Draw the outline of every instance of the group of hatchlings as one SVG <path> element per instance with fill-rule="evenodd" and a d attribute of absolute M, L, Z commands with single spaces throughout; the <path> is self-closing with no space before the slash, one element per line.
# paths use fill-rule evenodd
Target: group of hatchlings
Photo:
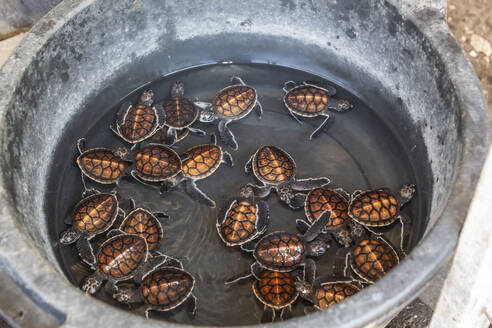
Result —
<path fill-rule="evenodd" d="M 233 157 L 216 144 L 215 135 L 211 136 L 211 143 L 192 147 L 180 155 L 171 147 L 190 133 L 205 135 L 204 131 L 190 126 L 196 121 L 211 122 L 217 119 L 219 136 L 226 145 L 237 151 L 238 145 L 227 124 L 247 116 L 255 107 L 259 118 L 263 113 L 255 88 L 247 85 L 238 77 L 232 77 L 233 84 L 218 92 L 213 104 L 189 100 L 184 97 L 184 85 L 180 81 L 173 84 L 170 97 L 161 104 L 155 104 L 152 90 L 142 92 L 138 104 L 123 103 L 118 111 L 116 125 L 110 129 L 133 146 L 129 149 L 85 148 L 83 138 L 76 143 L 80 153 L 76 161 L 81 171 L 84 188 L 83 198 L 75 207 L 67 223 L 72 225 L 59 236 L 61 245 L 75 244 L 81 259 L 95 271 L 83 281 L 82 289 L 89 294 L 95 294 L 106 280 L 110 285 L 115 299 L 123 303 L 142 303 L 138 309 L 147 316 L 150 310 L 169 311 L 185 303 L 190 314 L 195 315 L 197 301 L 192 293 L 195 282 L 193 275 L 183 269 L 182 261 L 157 251 L 164 232 L 158 219 L 167 215 L 138 207 L 130 199 L 131 209 L 127 214 L 121 209 L 116 193 L 105 193 L 86 188 L 86 178 L 101 184 L 117 184 L 122 177 L 131 177 L 139 182 L 159 189 L 162 196 L 178 188 L 197 201 L 215 208 L 215 202 L 197 187 L 196 182 L 213 174 L 221 163 L 233 167 Z M 326 177 L 297 179 L 295 161 L 287 152 L 276 146 L 261 146 L 245 165 L 246 172 L 252 172 L 262 185 L 249 184 L 241 188 L 238 195 L 225 202 L 216 222 L 218 234 L 227 246 L 239 246 L 242 250 L 252 253 L 255 261 L 248 272 L 228 279 L 226 285 L 250 277 L 254 278 L 253 293 L 265 306 L 263 321 L 274 320 L 278 309 L 282 318 L 299 296 L 313 303 L 311 309 L 325 309 L 343 300 L 379 279 L 398 263 L 404 254 L 403 245 L 407 243 L 411 223 L 409 217 L 400 211 L 401 207 L 412 198 L 416 186 L 406 184 L 396 196 L 388 189 L 357 191 L 350 195 L 340 188 L 331 190 L 325 186 L 331 181 Z M 284 105 L 294 118 L 324 116 L 325 120 L 309 137 L 316 137 L 324 128 L 329 118 L 328 110 L 345 111 L 353 107 L 347 100 L 333 98 L 336 92 L 334 87 L 305 82 L 298 85 L 291 81 L 284 84 Z M 273 189 L 282 201 L 292 209 L 304 208 L 306 219 L 296 220 L 300 234 L 282 231 L 273 232 L 259 238 L 268 229 L 269 207 L 266 200 Z M 324 255 L 330 243 L 339 246 L 340 260 L 345 267 L 341 278 L 325 282 L 316 277 L 316 265 L 312 257 Z M 392 224 L 398 220 L 402 223 L 400 249 L 394 248 L 374 229 Z M 90 239 L 106 232 L 106 239 L 94 252 Z M 138 284 L 138 288 L 118 286 L 119 282 L 132 279 Z"/>

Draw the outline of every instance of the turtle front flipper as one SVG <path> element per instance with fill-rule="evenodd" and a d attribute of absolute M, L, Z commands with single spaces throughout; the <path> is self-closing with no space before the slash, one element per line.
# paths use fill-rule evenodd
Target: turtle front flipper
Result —
<path fill-rule="evenodd" d="M 262 234 L 268 229 L 269 221 L 269 207 L 267 202 L 265 201 L 261 201 L 259 202 L 258 203 L 258 216 L 257 225 L 256 227 L 258 232 L 258 236 Z"/>
<path fill-rule="evenodd" d="M 205 136 L 206 134 L 206 132 L 200 129 L 191 127 L 186 128 L 192 133 L 198 136 Z"/>
<path fill-rule="evenodd" d="M 92 246 L 87 238 L 83 237 L 82 237 L 78 239 L 76 246 L 79 254 L 82 260 L 86 263 L 92 267 L 95 265 L 96 261 L 94 253 Z"/>
<path fill-rule="evenodd" d="M 187 180 L 185 183 L 185 191 L 191 198 L 208 206 L 214 208 L 216 207 L 216 203 L 209 197 L 199 189 L 194 181 Z"/>
<path fill-rule="evenodd" d="M 249 184 L 248 183 L 248 187 L 251 187 L 253 191 L 255 197 L 258 198 L 263 199 L 269 196 L 271 192 L 272 187 L 270 186 L 260 186 Z"/>
<path fill-rule="evenodd" d="M 312 226 L 304 219 L 297 219 L 296 222 L 296 226 L 298 230 L 299 230 L 301 234 L 305 234 L 309 229 Z"/>
<path fill-rule="evenodd" d="M 400 242 L 400 249 L 402 253 L 406 256 L 409 250 L 410 238 L 411 233 L 412 229 L 412 221 L 410 216 L 409 216 L 405 213 L 400 212 L 399 218 L 402 226 L 401 225 Z"/>
<path fill-rule="evenodd" d="M 307 191 L 313 189 L 322 187 L 330 183 L 330 179 L 326 177 L 322 177 L 318 178 L 298 179 L 296 179 L 292 184 L 292 189 L 298 190 L 301 191 Z"/>
<path fill-rule="evenodd" d="M 166 111 L 165 111 L 163 106 L 159 104 L 155 104 L 153 107 L 155 111 L 157 114 L 157 121 L 159 128 L 162 128 L 164 126 L 166 119 Z"/>
<path fill-rule="evenodd" d="M 323 131 L 326 127 L 329 121 L 330 117 L 328 114 L 325 114 L 326 118 L 325 119 L 319 126 L 315 131 L 313 131 L 309 138 L 311 140 L 316 137 L 321 133 L 323 132 Z"/>
<path fill-rule="evenodd" d="M 226 125 L 230 122 L 225 120 L 220 120 L 218 126 L 219 134 L 223 142 L 234 150 L 238 150 L 238 146 L 237 141 L 236 141 L 234 136 L 230 130 Z"/>
<path fill-rule="evenodd" d="M 257 115 L 261 120 L 263 113 L 263 108 L 260 102 L 258 100 L 255 107 L 255 108 Z"/>
<path fill-rule="evenodd" d="M 168 256 L 164 255 L 158 255 L 148 259 L 143 265 L 141 265 L 135 270 L 133 279 L 138 283 L 141 283 L 145 277 L 157 268 L 162 265 L 168 260 Z"/>
<path fill-rule="evenodd" d="M 310 284 L 314 284 L 316 273 L 316 265 L 313 259 L 309 258 L 306 258 L 304 262 L 304 279 L 302 279 Z"/>
<path fill-rule="evenodd" d="M 124 124 L 126 114 L 128 111 L 132 106 L 131 102 L 127 101 L 126 100 L 120 107 L 117 113 L 117 125 L 120 126 Z M 117 131 L 116 133 L 119 135 L 120 135 Z"/>
<path fill-rule="evenodd" d="M 304 240 L 308 242 L 310 242 L 314 240 L 322 231 L 331 218 L 332 212 L 331 210 L 326 210 L 328 211 L 324 211 L 322 215 L 312 224 L 303 236 Z"/>
<path fill-rule="evenodd" d="M 306 199 L 306 195 L 301 193 L 296 193 L 287 203 L 289 207 L 295 210 L 300 208 L 304 207 L 305 201 Z"/>
<path fill-rule="evenodd" d="M 263 268 L 258 262 L 254 262 L 251 266 L 249 271 L 244 272 L 234 276 L 226 280 L 225 285 L 235 283 L 239 281 L 253 277 L 258 280 L 260 280 L 260 275 L 263 270 Z"/>
<path fill-rule="evenodd" d="M 232 167 L 234 166 L 234 162 L 232 157 L 231 154 L 225 151 L 223 151 L 223 155 L 222 162 L 220 162 L 230 167 Z"/>
<path fill-rule="evenodd" d="M 249 159 L 245 165 L 244 169 L 246 173 L 251 173 L 253 170 L 252 166 L 253 160 L 255 154 L 253 154 Z"/>
<path fill-rule="evenodd" d="M 195 316 L 197 308 L 197 299 L 192 293 L 189 298 L 186 302 L 186 308 L 189 314 L 193 317 Z"/>
<path fill-rule="evenodd" d="M 177 139 L 177 133 L 176 129 L 169 127 L 167 131 L 166 138 L 166 143 L 169 145 L 174 145 Z"/>
<path fill-rule="evenodd" d="M 242 244 L 240 247 L 243 250 L 247 252 L 253 252 L 255 248 L 257 242 L 256 240 L 252 240 Z"/>

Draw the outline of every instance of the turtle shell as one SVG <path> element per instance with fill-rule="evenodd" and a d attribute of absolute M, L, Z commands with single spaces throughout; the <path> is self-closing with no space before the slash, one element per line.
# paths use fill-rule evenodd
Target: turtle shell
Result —
<path fill-rule="evenodd" d="M 178 129 L 183 129 L 189 126 L 195 122 L 198 117 L 199 113 L 194 104 L 189 100 L 183 97 L 173 97 L 173 98 L 166 100 L 164 104 L 164 109 L 166 113 L 166 125 L 173 128 Z"/>
<path fill-rule="evenodd" d="M 157 182 L 166 180 L 178 174 L 181 170 L 181 161 L 179 156 L 175 151 L 168 147 L 156 144 L 152 144 L 142 149 L 136 153 L 134 163 L 134 169 L 137 176 L 144 180 Z"/>
<path fill-rule="evenodd" d="M 167 133 L 170 127 L 164 126 L 163 127 L 158 129 L 151 137 L 150 140 L 153 142 L 162 144 L 166 144 L 167 142 Z M 177 138 L 175 142 L 181 141 L 183 139 L 190 133 L 187 129 L 177 130 Z"/>
<path fill-rule="evenodd" d="M 137 143 L 146 139 L 154 133 L 158 129 L 157 114 L 155 109 L 142 104 L 132 105 L 127 109 L 124 117 L 123 124 L 117 126 L 118 134 L 126 141 L 130 143 Z"/>
<path fill-rule="evenodd" d="M 136 235 L 128 234 L 121 234 L 109 239 L 102 244 L 96 256 L 96 269 L 109 279 L 118 281 L 125 280 L 132 278 L 135 271 L 138 267 L 146 261 L 148 252 L 148 248 L 144 238 Z"/>
<path fill-rule="evenodd" d="M 368 226 L 385 226 L 394 222 L 399 214 L 398 202 L 396 198 L 387 192 L 379 190 L 375 190 L 373 191 L 367 191 L 356 195 L 349 205 L 348 213 L 350 217 L 360 224 Z"/>
<path fill-rule="evenodd" d="M 381 278 L 395 266 L 400 262 L 397 254 L 392 247 L 381 239 L 370 238 L 360 241 L 353 251 L 352 254 L 351 266 L 355 273 L 365 280 L 371 282 L 373 282 Z"/>
<path fill-rule="evenodd" d="M 81 153 L 77 158 L 77 163 L 83 174 L 95 181 L 104 184 L 111 184 L 117 182 L 123 175 L 129 164 L 115 154 L 112 150 L 104 148 L 94 148 Z"/>
<path fill-rule="evenodd" d="M 347 282 L 331 282 L 329 283 L 323 283 L 320 287 L 316 289 L 314 297 L 315 305 L 317 308 L 322 310 L 332 306 L 344 300 L 361 290 L 354 285 Z"/>
<path fill-rule="evenodd" d="M 220 236 L 225 243 L 229 246 L 236 246 L 241 245 L 248 241 L 253 239 L 257 236 L 258 232 L 256 225 L 258 218 L 258 205 L 248 200 L 235 200 L 230 206 L 225 214 L 225 218 L 222 223 L 217 227 Z"/>
<path fill-rule="evenodd" d="M 140 286 L 139 290 L 144 303 L 155 306 L 151 309 L 159 311 L 167 311 L 175 308 L 188 299 L 191 294 L 194 287 L 195 279 L 187 272 L 177 268 L 171 267 L 163 267 L 154 271 L 146 277 Z"/>
<path fill-rule="evenodd" d="M 249 86 L 243 85 L 234 85 L 222 89 L 218 94 L 215 100 L 215 110 L 217 114 L 230 120 L 238 120 L 249 114 L 257 102 L 257 94 L 255 89 Z"/>
<path fill-rule="evenodd" d="M 75 228 L 82 233 L 90 237 L 94 236 L 108 230 L 115 221 L 118 211 L 118 201 L 116 195 L 108 193 L 101 193 L 86 197 L 75 206 L 72 218 L 72 223 Z"/>
<path fill-rule="evenodd" d="M 291 273 L 287 272 L 275 272 L 264 270 L 261 274 L 258 280 L 253 283 L 253 291 L 255 295 L 261 302 L 270 307 L 279 310 L 290 305 L 295 302 L 299 295 L 295 287 L 295 280 Z"/>
<path fill-rule="evenodd" d="M 323 111 L 327 109 L 327 105 L 330 97 L 325 89 L 310 85 L 303 85 L 292 88 L 284 97 L 284 103 L 287 108 L 298 115 L 306 117 L 312 117 L 319 116 Z"/>
<path fill-rule="evenodd" d="M 307 218 L 312 225 L 326 210 L 331 210 L 332 214 L 326 226 L 326 229 L 334 229 L 344 224 L 348 217 L 348 201 L 340 194 L 333 190 L 322 188 L 317 188 L 310 191 L 306 197 L 305 206 L 305 213 Z"/>
<path fill-rule="evenodd" d="M 254 173 L 259 180 L 265 184 L 274 185 L 279 185 L 288 182 L 294 178 L 296 166 L 294 161 L 288 153 L 277 147 L 273 146 L 264 146 L 256 151 L 252 164 Z"/>
<path fill-rule="evenodd" d="M 253 253 L 254 257 L 259 264 L 270 270 L 280 272 L 288 272 L 293 270 L 301 264 L 307 255 L 307 245 L 298 235 L 288 232 L 274 232 L 265 236 L 261 239 L 258 242 Z"/>
<path fill-rule="evenodd" d="M 196 180 L 205 178 L 211 175 L 219 166 L 222 160 L 223 154 L 222 149 L 218 146 L 211 144 L 207 144 L 205 145 L 201 145 L 195 146 L 186 151 L 186 152 L 183 156 L 186 160 L 183 160 L 182 169 L 183 176 Z"/>
<path fill-rule="evenodd" d="M 137 208 L 129 213 L 121 224 L 120 229 L 126 233 L 130 234 L 134 234 L 142 237 L 146 239 L 148 247 L 148 251 L 151 252 L 156 249 L 159 245 L 163 237 L 163 232 L 162 227 L 159 221 L 152 213 L 145 209 L 141 208 Z"/>

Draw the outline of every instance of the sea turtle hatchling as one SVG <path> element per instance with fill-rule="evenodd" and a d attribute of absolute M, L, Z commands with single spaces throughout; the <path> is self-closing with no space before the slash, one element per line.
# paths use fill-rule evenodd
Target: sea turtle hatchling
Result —
<path fill-rule="evenodd" d="M 256 196 L 260 198 L 264 198 L 268 196 L 273 188 L 282 200 L 292 208 L 296 209 L 304 206 L 305 195 L 301 194 L 294 194 L 294 190 L 299 191 L 304 191 L 321 187 L 329 183 L 331 180 L 325 177 L 318 178 L 296 179 L 296 165 L 292 157 L 286 152 L 280 148 L 275 146 L 261 146 L 251 157 L 244 167 L 246 172 L 252 171 L 258 180 L 264 184 L 260 186 L 251 185 Z"/>
<path fill-rule="evenodd" d="M 131 104 L 131 102 L 125 102 L 121 105 L 117 115 L 116 129 L 112 126 L 110 126 L 111 130 L 128 143 L 135 144 L 147 139 L 154 134 L 157 130 L 163 126 L 166 118 L 166 114 L 162 106 L 158 104 L 153 104 L 154 100 L 154 94 L 152 90 L 145 90 L 139 98 L 139 103 L 136 105 Z"/>
<path fill-rule="evenodd" d="M 261 320 L 262 324 L 269 321 L 274 322 L 276 315 L 276 311 L 281 311 L 280 315 L 280 319 L 284 319 L 285 312 L 291 312 L 291 306 L 297 299 L 299 295 L 295 287 L 295 279 L 291 272 L 278 272 L 266 270 L 263 270 L 259 277 L 260 279 L 255 281 L 252 286 L 254 294 L 259 301 L 264 304 L 264 312 Z M 271 312 L 267 310 L 271 308 Z"/>
<path fill-rule="evenodd" d="M 262 200 L 256 200 L 251 187 L 245 186 L 241 191 L 239 197 L 234 197 L 226 201 L 223 208 L 218 217 L 216 226 L 219 236 L 227 246 L 239 246 L 256 238 L 265 232 L 268 226 L 269 214 L 269 210 L 268 203 Z"/>
<path fill-rule="evenodd" d="M 143 237 L 133 234 L 127 234 L 115 232 L 113 230 L 108 233 L 113 236 L 105 241 L 100 247 L 96 255 L 94 261 L 88 261 L 95 264 L 91 267 L 96 271 L 87 277 L 82 286 L 82 290 L 89 294 L 94 294 L 101 287 L 102 283 L 106 280 L 110 283 L 113 290 L 117 289 L 116 282 L 132 279 L 139 281 L 150 271 L 165 262 L 169 257 L 162 255 L 149 257 L 147 242 Z"/>
<path fill-rule="evenodd" d="M 249 277 L 252 275 L 259 281 L 261 276 L 261 271 L 265 269 L 277 272 L 290 272 L 303 265 L 304 278 L 307 275 L 314 275 L 316 267 L 314 260 L 307 256 L 319 256 L 325 253 L 328 247 L 324 241 L 316 239 L 330 218 L 332 212 L 326 211 L 310 228 L 304 235 L 298 235 L 293 233 L 280 231 L 271 233 L 263 237 L 258 241 L 251 241 L 242 245 L 241 248 L 248 252 L 252 252 L 256 261 L 251 266 L 249 271 L 227 280 L 226 285 Z"/>
<path fill-rule="evenodd" d="M 92 237 L 107 231 L 114 223 L 120 211 L 124 217 L 124 213 L 119 207 L 118 200 L 115 193 L 97 193 L 84 198 L 75 206 L 72 214 L 66 222 L 72 226 L 60 234 L 60 245 L 69 245 L 76 242 L 77 249 L 82 260 L 90 265 L 94 265 L 94 260 L 92 247 L 89 241 Z"/>
<path fill-rule="evenodd" d="M 257 111 L 257 115 L 261 118 L 263 111 L 255 88 L 245 84 L 240 77 L 235 76 L 231 78 L 232 85 L 221 90 L 217 95 L 213 104 L 201 103 L 202 108 L 199 120 L 202 122 L 209 123 L 219 119 L 218 128 L 220 137 L 225 144 L 236 150 L 239 148 L 234 136 L 227 126 L 230 122 L 239 120 L 248 115 L 256 105 Z"/>
<path fill-rule="evenodd" d="M 161 311 L 161 312 L 173 310 L 186 303 L 188 311 L 194 316 L 196 312 L 196 298 L 192 293 L 195 283 L 195 278 L 189 273 L 183 270 L 180 260 L 173 259 L 173 263 L 166 262 L 160 267 L 155 269 L 147 275 L 137 288 L 120 287 L 113 295 L 113 298 L 122 303 L 134 303 L 141 302 L 145 303 L 141 307 L 137 309 L 137 312 L 144 312 L 146 317 L 148 318 L 149 311 Z"/>
<path fill-rule="evenodd" d="M 336 94 L 336 89 L 330 86 L 323 87 L 306 82 L 299 85 L 292 81 L 288 81 L 284 85 L 283 89 L 285 93 L 283 100 L 285 106 L 295 120 L 301 124 L 303 123 L 298 119 L 296 115 L 303 117 L 310 117 L 325 116 L 326 118 L 316 130 L 310 135 L 310 139 L 314 138 L 325 128 L 330 117 L 329 114 L 329 110 L 340 112 L 344 112 L 354 107 L 348 100 L 342 99 L 336 99 L 332 97 Z"/>
<path fill-rule="evenodd" d="M 173 83 L 171 90 L 171 98 L 165 100 L 163 106 L 166 113 L 166 120 L 164 124 L 168 127 L 166 140 L 167 144 L 172 145 L 179 140 L 180 134 L 182 137 L 182 131 L 189 131 L 198 135 L 205 135 L 206 133 L 199 129 L 191 127 L 191 126 L 197 119 L 199 115 L 199 110 L 192 101 L 184 97 L 184 83 L 180 81 Z"/>

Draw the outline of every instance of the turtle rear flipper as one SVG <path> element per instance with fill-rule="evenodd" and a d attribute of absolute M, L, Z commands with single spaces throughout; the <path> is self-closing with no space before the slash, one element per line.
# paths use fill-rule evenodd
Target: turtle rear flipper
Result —
<path fill-rule="evenodd" d="M 313 131 L 309 138 L 311 140 L 316 137 L 323 132 L 327 125 L 329 121 L 330 117 L 328 114 L 325 114 L 326 118 L 325 119 L 319 126 L 315 131 Z"/>
<path fill-rule="evenodd" d="M 192 293 L 189 298 L 186 302 L 186 308 L 190 316 L 194 317 L 196 313 L 197 307 L 197 299 Z"/>
<path fill-rule="evenodd" d="M 313 189 L 322 187 L 330 183 L 330 179 L 326 177 L 322 177 L 318 178 L 298 179 L 297 180 L 296 178 L 292 185 L 292 189 L 298 190 L 301 191 L 305 191 Z"/>
<path fill-rule="evenodd" d="M 238 150 L 238 145 L 233 134 L 227 126 L 229 122 L 221 119 L 218 125 L 219 134 L 223 142 L 234 150 Z"/>
<path fill-rule="evenodd" d="M 276 313 L 275 309 L 267 306 L 265 305 L 263 313 L 261 319 L 260 318 L 262 324 L 265 323 L 271 323 L 275 321 Z"/>
<path fill-rule="evenodd" d="M 210 207 L 215 208 L 217 204 L 197 187 L 194 181 L 189 181 L 189 180 L 185 182 L 185 191 L 189 196 L 195 200 L 200 202 Z"/>
<path fill-rule="evenodd" d="M 96 261 L 93 249 L 89 241 L 86 237 L 82 237 L 77 240 L 77 242 L 76 246 L 80 256 L 83 261 L 92 267 L 96 262 Z"/>

